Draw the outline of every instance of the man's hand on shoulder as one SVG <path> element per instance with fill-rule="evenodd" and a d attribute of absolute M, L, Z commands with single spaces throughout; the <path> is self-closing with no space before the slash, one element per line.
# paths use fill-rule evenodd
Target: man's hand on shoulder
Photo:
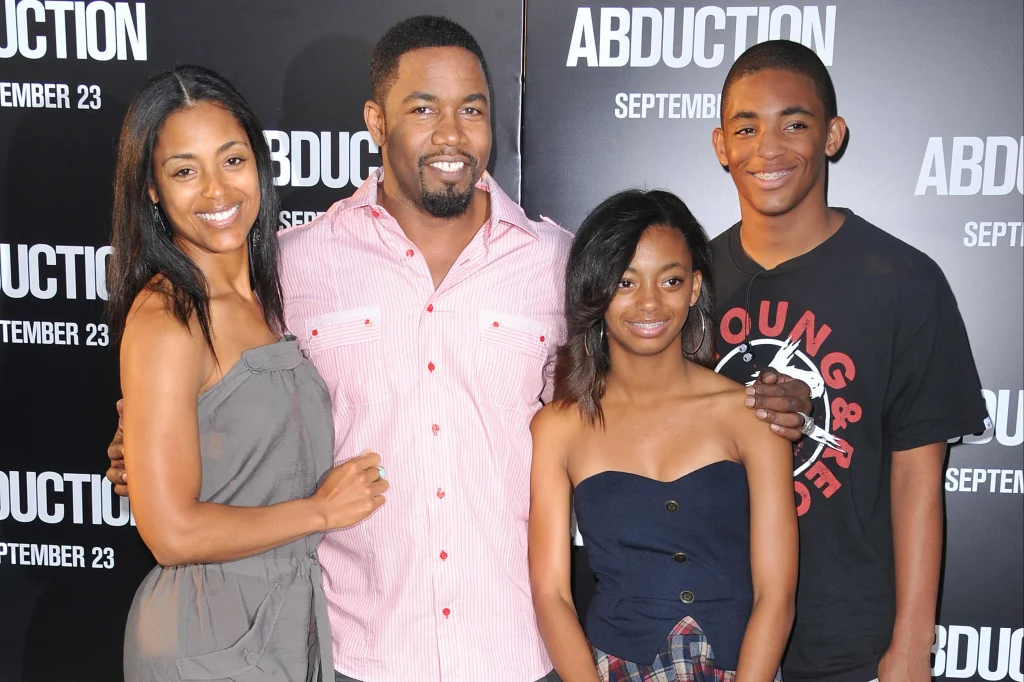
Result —
<path fill-rule="evenodd" d="M 812 409 L 809 386 L 803 382 L 771 369 L 761 372 L 753 385 L 746 387 L 746 406 L 755 410 L 755 414 L 758 419 L 768 423 L 773 432 L 793 442 L 799 441 L 803 436 L 801 429 L 804 423 L 803 413 L 809 415 Z"/>
<path fill-rule="evenodd" d="M 107 450 L 110 466 L 106 472 L 106 477 L 113 485 L 114 492 L 120 496 L 128 496 L 127 476 L 124 464 L 123 431 L 123 421 L 122 417 L 123 407 L 123 399 L 117 401 L 116 406 L 118 414 L 118 423 L 114 437 Z"/>

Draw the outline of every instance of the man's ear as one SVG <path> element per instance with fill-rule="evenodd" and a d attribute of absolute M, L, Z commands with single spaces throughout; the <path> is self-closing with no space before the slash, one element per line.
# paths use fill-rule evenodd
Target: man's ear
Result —
<path fill-rule="evenodd" d="M 373 100 L 367 100 L 364 105 L 364 120 L 366 127 L 374 142 L 378 147 L 382 147 L 386 140 L 386 128 L 385 113 L 382 107 L 378 103 Z"/>
<path fill-rule="evenodd" d="M 725 147 L 725 135 L 722 128 L 715 128 L 712 132 L 712 142 L 714 150 L 720 164 L 724 167 L 728 167 L 728 159 Z"/>
<path fill-rule="evenodd" d="M 825 151 L 827 157 L 831 158 L 841 149 L 847 134 L 847 126 L 845 120 L 841 116 L 836 116 L 831 119 L 829 123 L 828 134 Z"/>

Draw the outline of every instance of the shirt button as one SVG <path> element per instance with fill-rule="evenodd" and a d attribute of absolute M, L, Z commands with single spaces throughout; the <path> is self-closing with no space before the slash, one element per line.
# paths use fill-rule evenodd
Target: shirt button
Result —
<path fill-rule="evenodd" d="M 665 507 L 668 512 L 674 512 L 678 511 L 679 507 L 678 502 L 670 500 L 665 503 Z"/>
<path fill-rule="evenodd" d="M 447 559 L 449 557 L 448 556 L 447 552 L 442 550 L 439 555 L 441 560 L 443 561 Z"/>
<path fill-rule="evenodd" d="M 539 339 L 541 343 L 545 342 L 545 336 L 540 336 Z"/>
<path fill-rule="evenodd" d="M 436 495 L 439 500 L 444 498 L 445 497 L 445 493 L 442 488 L 438 488 L 436 494 Z"/>
<path fill-rule="evenodd" d="M 445 618 L 448 618 L 451 612 L 449 608 L 445 607 L 442 611 L 442 615 L 443 614 Z"/>
<path fill-rule="evenodd" d="M 411 249 L 410 249 L 406 251 L 406 255 L 409 257 L 411 257 L 415 255 L 415 252 Z"/>
<path fill-rule="evenodd" d="M 434 308 L 432 304 L 428 304 L 427 309 L 426 307 L 427 312 L 433 312 Z"/>
<path fill-rule="evenodd" d="M 493 327 L 497 328 L 500 326 L 498 321 L 494 321 L 492 324 Z"/>
<path fill-rule="evenodd" d="M 372 209 L 371 212 L 372 216 L 375 217 L 375 218 L 380 216 L 380 211 L 376 209 Z"/>
<path fill-rule="evenodd" d="M 435 370 L 435 366 L 433 362 L 429 362 L 427 367 L 428 369 L 428 371 L 432 372 Z"/>
<path fill-rule="evenodd" d="M 673 559 L 677 562 L 681 563 L 686 561 L 688 557 L 684 552 L 678 552 L 673 555 Z"/>
<path fill-rule="evenodd" d="M 690 591 L 687 590 L 680 593 L 680 599 L 683 603 L 690 604 L 694 602 L 695 598 L 694 594 Z"/>
<path fill-rule="evenodd" d="M 313 336 L 317 336 L 318 335 L 318 331 L 317 329 L 313 329 L 311 332 L 312 337 Z"/>
<path fill-rule="evenodd" d="M 431 427 L 431 428 L 433 435 L 437 436 L 439 432 L 439 425 L 434 423 Z"/>

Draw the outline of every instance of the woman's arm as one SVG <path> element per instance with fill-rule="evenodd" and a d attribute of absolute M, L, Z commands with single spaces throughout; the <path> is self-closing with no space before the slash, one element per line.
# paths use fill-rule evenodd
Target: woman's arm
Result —
<path fill-rule="evenodd" d="M 736 442 L 740 458 L 746 469 L 750 494 L 751 562 L 754 599 L 753 608 L 741 647 L 736 682 L 770 682 L 778 669 L 794 619 L 798 563 L 798 531 L 793 489 L 791 444 L 770 432 L 743 406 L 741 396 L 735 414 Z"/>
<path fill-rule="evenodd" d="M 529 525 L 529 560 L 532 592 L 539 629 L 555 668 L 563 682 L 595 682 L 599 680 L 590 649 L 579 622 L 570 591 L 571 566 L 570 514 L 572 487 L 567 470 L 567 450 L 574 413 L 558 411 L 549 403 L 534 417 L 531 427 L 533 438 L 533 453 L 531 477 L 531 501 Z"/>
<path fill-rule="evenodd" d="M 382 504 L 386 482 L 377 482 L 376 455 L 364 455 L 334 469 L 314 496 L 264 507 L 239 507 L 198 501 L 202 476 L 196 400 L 208 370 L 208 352 L 203 335 L 196 330 L 191 335 L 165 312 L 156 295 L 139 306 L 127 325 L 121 347 L 121 379 L 124 402 L 125 465 L 132 478 L 132 507 L 140 535 L 162 566 L 227 561 L 260 553 L 313 533 L 356 523 Z"/>

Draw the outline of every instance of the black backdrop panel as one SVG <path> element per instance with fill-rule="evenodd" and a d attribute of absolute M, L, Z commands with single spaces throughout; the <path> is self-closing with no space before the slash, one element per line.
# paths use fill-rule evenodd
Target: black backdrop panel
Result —
<path fill-rule="evenodd" d="M 494 83 L 495 142 L 490 167 L 502 187 L 518 198 L 523 5 L 516 1 L 478 3 L 400 0 L 365 3 L 313 0 L 298 2 L 173 0 L 138 2 L 43 3 L 32 0 L 0 0 L 0 387 L 0 677 L 2 681 L 120 680 L 124 620 L 135 589 L 153 562 L 131 524 L 128 504 L 119 502 L 99 476 L 105 468 L 105 449 L 117 421 L 113 405 L 119 394 L 116 360 L 103 325 L 104 278 L 116 143 L 121 121 L 133 92 L 149 74 L 177 63 L 196 63 L 217 69 L 239 87 L 260 115 L 275 154 L 283 204 L 281 227 L 309 220 L 352 191 L 380 161 L 364 129 L 361 106 L 369 95 L 369 57 L 374 42 L 397 20 L 420 13 L 445 14 L 465 25 L 483 45 Z"/>

